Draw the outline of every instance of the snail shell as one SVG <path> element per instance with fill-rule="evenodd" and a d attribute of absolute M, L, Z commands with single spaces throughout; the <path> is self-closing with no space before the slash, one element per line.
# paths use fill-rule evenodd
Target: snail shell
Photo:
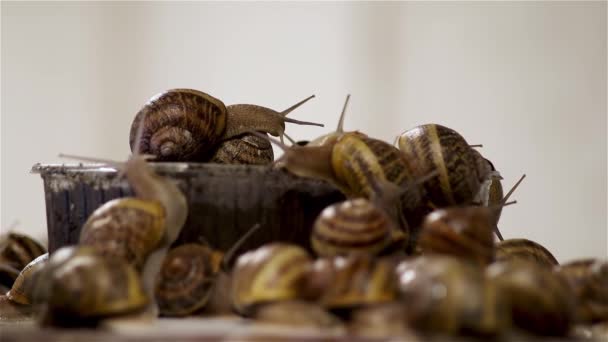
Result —
<path fill-rule="evenodd" d="M 346 257 L 337 257 L 329 258 L 329 263 L 325 263 L 330 268 L 315 267 L 312 277 L 326 277 L 324 290 L 319 300 L 324 307 L 340 312 L 370 305 L 374 305 L 392 301 L 397 298 L 397 284 L 393 272 L 394 264 L 393 260 L 386 258 L 375 258 L 369 255 L 361 254 L 352 254 Z M 324 274 L 319 274 L 319 272 L 326 272 L 330 275 Z M 324 262 L 321 258 L 319 262 Z"/>
<path fill-rule="evenodd" d="M 232 295 L 233 307 L 241 314 L 247 315 L 251 313 L 256 305 L 271 302 L 290 300 L 303 297 L 306 287 L 305 282 L 311 270 L 312 260 L 306 251 L 299 246 L 280 243 L 272 243 L 241 255 L 237 260 L 232 272 L 233 277 L 232 284 Z"/>
<path fill-rule="evenodd" d="M 42 254 L 46 253 L 46 249 L 39 243 L 30 237 L 26 235 L 11 232 L 0 236 L 0 264 L 10 265 L 19 271 L 21 270 L 34 259 Z"/>
<path fill-rule="evenodd" d="M 556 272 L 567 279 L 577 299 L 577 304 L 576 313 L 578 322 L 595 322 L 608 320 L 608 262 L 594 259 L 583 259 L 567 263 L 556 268 Z"/>
<path fill-rule="evenodd" d="M 203 307 L 207 303 L 219 269 L 219 263 L 214 261 L 214 252 L 207 247 L 199 244 L 189 243 L 170 250 L 163 263 L 156 286 L 156 298 L 161 314 L 167 316 L 184 316 L 192 313 Z"/>
<path fill-rule="evenodd" d="M 211 162 L 225 164 L 268 165 L 274 160 L 274 155 L 271 144 L 267 139 L 251 134 L 246 134 L 223 141 L 220 145 L 211 158 Z"/>
<path fill-rule="evenodd" d="M 478 193 L 481 185 L 488 177 L 491 171 L 490 165 L 479 160 L 480 155 L 473 150 L 462 136 L 452 129 L 436 124 L 429 124 L 416 127 L 403 133 L 398 139 L 398 147 L 405 155 L 407 159 L 417 161 L 412 171 L 416 177 L 421 177 L 435 171 L 439 172 L 438 177 L 425 184 L 429 199 L 435 207 L 470 204 Z"/>
<path fill-rule="evenodd" d="M 35 259 L 26 266 L 19 274 L 7 295 L 8 299 L 16 303 L 24 305 L 29 305 L 33 304 L 33 293 L 32 293 L 40 271 L 45 265 L 50 255 L 46 253 Z"/>
<path fill-rule="evenodd" d="M 122 258 L 129 263 L 134 265 L 137 269 L 141 269 L 148 255 L 159 243 L 165 232 L 165 221 L 166 215 L 165 210 L 160 202 L 151 200 L 144 200 L 136 198 L 119 198 L 107 202 L 92 213 L 83 226 L 80 238 L 80 245 L 90 246 L 104 256 Z"/>
<path fill-rule="evenodd" d="M 402 341 L 419 341 L 415 334 L 409 329 L 407 322 L 407 311 L 406 306 L 402 303 L 388 303 L 362 308 L 353 312 L 351 321 L 349 325 L 349 332 L 356 336 L 374 339 L 399 337 Z"/>
<path fill-rule="evenodd" d="M 450 334 L 467 333 L 486 335 L 498 334 L 509 328 L 511 323 L 508 303 L 498 295 L 498 289 L 495 283 L 485 280 L 483 271 L 473 264 L 452 257 L 435 255 L 419 257 L 401 262 L 395 270 L 399 279 L 400 298 L 407 310 L 406 315 L 408 323 L 420 330 L 434 332 L 442 332 Z"/>
<path fill-rule="evenodd" d="M 298 300 L 284 301 L 266 304 L 258 308 L 253 317 L 258 321 L 269 323 L 274 323 L 284 325 L 315 328 L 324 330 L 331 329 L 340 330 L 342 324 L 338 318 L 325 310 L 317 304 Z"/>
<path fill-rule="evenodd" d="M 186 161 L 203 160 L 208 153 L 220 142 L 226 129 L 227 109 L 221 101 L 203 92 L 191 89 L 171 89 L 155 96 L 138 112 L 131 126 L 130 135 L 130 143 L 131 149 L 134 153 L 153 154 L 160 161 Z M 139 151 L 133 151 L 136 144 L 137 133 L 140 125 L 144 125 L 141 137 Z"/>
<path fill-rule="evenodd" d="M 353 200 L 349 200 L 329 206 L 322 211 L 314 222 L 311 238 L 312 247 L 316 254 L 323 257 L 353 253 L 362 253 L 377 254 L 386 248 L 392 241 L 393 236 L 397 239 L 395 228 L 385 213 L 372 204 L 369 200 L 359 198 Z"/>
<path fill-rule="evenodd" d="M 455 207 L 435 210 L 426 217 L 418 242 L 424 253 L 446 254 L 475 261 L 483 265 L 491 263 L 494 258 L 494 245 L 492 217 L 492 211 L 484 207 Z"/>
<path fill-rule="evenodd" d="M 494 263 L 487 270 L 487 276 L 499 285 L 499 294 L 510 302 L 513 322 L 522 329 L 541 335 L 565 335 L 568 331 L 573 317 L 574 297 L 566 281 L 556 273 L 535 263 L 519 261 L 513 261 L 504 263 Z"/>
<path fill-rule="evenodd" d="M 551 268 L 559 264 L 555 257 L 544 247 L 538 243 L 527 239 L 507 239 L 496 244 L 496 261 L 500 262 L 502 261 L 507 262 L 515 260 L 534 262 L 546 268 Z"/>
<path fill-rule="evenodd" d="M 122 259 L 102 257 L 91 251 L 76 251 L 66 260 L 53 260 L 56 253 L 49 259 L 49 263 L 52 267 L 51 271 L 43 273 L 40 282 L 48 282 L 46 297 L 47 316 L 42 321 L 61 325 L 65 324 L 70 325 L 79 324 L 88 320 L 134 312 L 145 307 L 148 301 L 144 293 L 140 278 L 136 270 Z"/>

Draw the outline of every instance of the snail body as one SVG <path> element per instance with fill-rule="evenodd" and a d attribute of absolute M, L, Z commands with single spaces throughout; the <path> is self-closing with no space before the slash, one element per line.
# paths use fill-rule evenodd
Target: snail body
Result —
<path fill-rule="evenodd" d="M 266 303 L 297 299 L 304 297 L 305 281 L 311 270 L 312 260 L 306 251 L 299 246 L 280 243 L 272 243 L 242 254 L 237 260 L 232 272 L 232 284 L 231 295 L 234 309 L 241 314 L 250 315 L 256 307 Z"/>
<path fill-rule="evenodd" d="M 285 122 L 291 122 L 301 124 L 315 124 L 287 118 L 285 115 L 314 96 L 312 96 L 287 110 L 280 113 L 264 107 L 252 105 L 234 105 L 226 107 L 222 101 L 210 95 L 197 90 L 189 89 L 171 89 L 153 97 L 136 115 L 131 126 L 130 135 L 130 144 L 132 152 L 154 155 L 158 161 L 205 161 L 221 142 L 238 136 L 250 130 L 262 131 L 282 138 L 285 128 Z M 137 133 L 141 126 L 142 130 L 139 142 Z"/>
<path fill-rule="evenodd" d="M 11 233 L 4 234 L 0 236 L 0 264 L 11 266 L 19 271 L 21 270 L 34 259 L 42 254 L 46 253 L 46 249 L 42 245 L 32 238 L 26 235 L 10 232 Z"/>
<path fill-rule="evenodd" d="M 556 272 L 567 280 L 571 287 L 577 300 L 576 307 L 576 321 L 584 323 L 590 323 L 608 320 L 608 262 L 595 259 L 583 259 L 573 261 L 555 268 Z"/>
<path fill-rule="evenodd" d="M 182 316 L 190 314 L 204 307 L 209 299 L 216 275 L 219 271 L 219 262 L 210 248 L 199 244 L 189 243 L 177 247 L 169 251 L 165 258 L 157 281 L 155 293 L 161 315 L 169 316 Z"/>
<path fill-rule="evenodd" d="M 33 304 L 33 292 L 37 278 L 37 277 L 48 260 L 50 254 L 46 253 L 35 259 L 26 266 L 19 274 L 7 295 L 8 299 L 16 303 L 24 305 L 29 305 Z"/>
<path fill-rule="evenodd" d="M 491 210 L 485 207 L 468 206 L 470 207 L 454 207 L 435 210 L 426 217 L 419 237 L 418 242 L 424 253 L 446 254 L 467 259 L 485 266 L 494 260 L 493 215 Z"/>
<path fill-rule="evenodd" d="M 119 198 L 107 202 L 92 213 L 82 228 L 80 238 L 80 244 L 90 246 L 103 255 L 122 258 L 129 263 L 134 265 L 137 269 L 141 269 L 147 257 L 158 245 L 165 232 L 165 224 L 166 214 L 164 208 L 160 202 L 135 198 Z"/>
<path fill-rule="evenodd" d="M 383 211 L 374 206 L 370 201 L 363 198 L 353 199 L 331 205 L 324 209 L 315 220 L 311 237 L 311 245 L 316 254 L 323 257 L 356 253 L 364 253 L 375 254 L 379 253 L 403 237 Z"/>
<path fill-rule="evenodd" d="M 520 261 L 512 261 L 510 262 L 494 263 L 488 268 L 486 273 L 490 279 L 498 284 L 500 296 L 508 300 L 511 307 L 511 313 L 514 324 L 523 329 L 541 335 L 566 335 L 573 321 L 574 299 L 572 292 L 564 278 L 555 273 L 550 269 L 544 268 L 535 263 Z"/>
<path fill-rule="evenodd" d="M 507 239 L 496 244 L 496 262 L 507 262 L 515 260 L 527 261 L 536 263 L 546 268 L 551 268 L 560 264 L 551 253 L 551 252 L 538 243 L 527 239 Z"/>

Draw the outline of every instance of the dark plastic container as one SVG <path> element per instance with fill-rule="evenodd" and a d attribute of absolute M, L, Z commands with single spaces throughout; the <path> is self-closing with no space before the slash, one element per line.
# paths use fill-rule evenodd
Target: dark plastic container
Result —
<path fill-rule="evenodd" d="M 326 182 L 296 177 L 284 171 L 262 166 L 249 166 L 191 163 L 149 163 L 159 174 L 173 179 L 186 195 L 189 203 L 189 216 L 176 244 L 205 241 L 215 248 L 226 250 L 256 222 L 263 226 L 244 245 L 241 250 L 253 248 L 272 241 L 283 241 L 296 243 L 310 249 L 309 241 L 311 228 L 316 217 L 323 208 L 344 198 L 338 190 Z M 124 177 L 118 177 L 115 169 L 94 164 L 51 165 L 35 164 L 31 172 L 40 174 L 44 182 L 49 248 L 51 252 L 63 246 L 77 243 L 81 228 L 90 214 L 105 202 L 120 197 L 131 196 L 133 192 Z"/>

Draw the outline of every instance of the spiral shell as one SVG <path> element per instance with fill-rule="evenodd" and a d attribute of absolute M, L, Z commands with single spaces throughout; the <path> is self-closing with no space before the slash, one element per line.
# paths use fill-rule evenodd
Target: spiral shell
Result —
<path fill-rule="evenodd" d="M 577 321 L 588 323 L 608 320 L 608 262 L 594 259 L 583 259 L 567 263 L 556 268 L 556 272 L 567 279 L 577 299 L 577 304 L 576 311 Z"/>
<path fill-rule="evenodd" d="M 455 207 L 435 210 L 426 217 L 418 242 L 424 253 L 446 254 L 475 261 L 481 264 L 488 264 L 494 260 L 494 246 L 492 216 L 492 211 L 484 207 Z"/>
<path fill-rule="evenodd" d="M 413 160 L 417 161 L 412 171 L 416 177 L 421 177 L 435 171 L 439 172 L 438 177 L 426 183 L 425 186 L 430 200 L 435 207 L 470 204 L 478 193 L 482 182 L 486 180 L 491 170 L 488 164 L 480 162 L 479 157 L 462 136 L 452 129 L 436 124 L 429 124 L 416 127 L 403 133 L 398 139 L 398 146 L 408 160 Z"/>
<path fill-rule="evenodd" d="M 363 253 L 376 254 L 382 251 L 390 243 L 395 228 L 385 213 L 372 204 L 369 200 L 360 198 L 349 200 L 329 206 L 323 210 L 314 222 L 311 238 L 311 246 L 318 256 L 326 256 L 343 255 L 351 253 Z"/>
<path fill-rule="evenodd" d="M 108 202 L 93 212 L 83 226 L 80 237 L 80 245 L 91 246 L 102 255 L 112 257 L 119 257 L 132 264 L 138 269 L 142 267 L 146 258 L 159 243 L 165 232 L 165 211 L 160 202 L 133 198 L 120 198 Z"/>
<path fill-rule="evenodd" d="M 160 161 L 201 161 L 220 141 L 226 128 L 227 110 L 224 104 L 219 100 L 205 93 L 190 89 L 171 89 L 155 96 L 137 113 L 131 126 L 130 135 L 130 143 L 131 149 L 134 153 L 153 154 Z M 136 145 L 137 133 L 140 125 L 144 125 L 139 146 L 139 151 L 133 151 Z"/>
<path fill-rule="evenodd" d="M 211 162 L 225 164 L 265 165 L 272 163 L 274 159 L 274 155 L 271 144 L 267 139 L 251 134 L 245 134 L 240 136 L 223 141 L 216 150 L 211 158 Z"/>
<path fill-rule="evenodd" d="M 327 277 L 323 292 L 319 301 L 326 308 L 339 311 L 353 309 L 366 306 L 380 304 L 394 300 L 397 296 L 397 285 L 393 271 L 395 264 L 390 258 L 376 258 L 363 254 L 352 254 L 346 257 L 341 256 L 329 258 L 329 269 L 318 268 L 314 268 L 315 272 L 312 276 Z M 329 270 L 330 276 L 317 273 L 322 270 L 325 272 Z"/>
<path fill-rule="evenodd" d="M 9 265 L 18 270 L 18 271 L 22 270 L 25 266 L 37 257 L 47 252 L 46 249 L 39 243 L 27 235 L 12 232 L 0 236 L 0 264 Z"/>
<path fill-rule="evenodd" d="M 520 261 L 513 261 L 505 263 L 494 263 L 487 270 L 488 277 L 498 284 L 500 295 L 510 302 L 512 318 L 513 322 L 521 328 L 540 335 L 565 335 L 568 331 L 573 319 L 574 299 L 573 294 L 566 281 L 556 273 L 535 263 Z"/>
<path fill-rule="evenodd" d="M 506 262 L 516 260 L 534 262 L 541 266 L 548 268 L 551 268 L 559 264 L 555 257 L 544 247 L 538 243 L 527 239 L 507 239 L 496 244 L 496 261 L 501 261 Z"/>
<path fill-rule="evenodd" d="M 167 316 L 182 316 L 190 314 L 205 306 L 209 299 L 216 275 L 219 271 L 219 264 L 214 262 L 214 252 L 207 247 L 199 244 L 189 243 L 172 249 L 165 257 L 156 285 L 156 298 L 161 314 Z"/>
<path fill-rule="evenodd" d="M 401 262 L 396 269 L 399 282 L 400 297 L 406 309 L 406 316 L 409 324 L 421 330 L 435 332 L 439 331 L 450 334 L 469 333 L 486 335 L 498 334 L 509 328 L 511 321 L 508 303 L 498 293 L 498 289 L 495 283 L 486 280 L 481 269 L 470 263 L 452 257 L 435 255 L 419 257 Z"/>
<path fill-rule="evenodd" d="M 232 285 L 232 299 L 234 308 L 240 313 L 246 315 L 251 314 L 255 306 L 264 303 L 296 299 L 303 297 L 306 286 L 305 282 L 311 270 L 312 260 L 306 251 L 299 246 L 280 243 L 272 243 L 241 255 L 237 260 L 232 272 L 233 276 Z"/>
<path fill-rule="evenodd" d="M 29 305 L 33 303 L 33 291 L 37 277 L 42 268 L 44 267 L 50 255 L 46 253 L 35 259 L 26 266 L 19 274 L 7 295 L 8 299 L 19 304 L 25 305 Z"/>

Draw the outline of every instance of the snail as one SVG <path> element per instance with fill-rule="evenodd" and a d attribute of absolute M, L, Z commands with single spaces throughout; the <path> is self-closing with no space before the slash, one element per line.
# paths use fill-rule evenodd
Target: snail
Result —
<path fill-rule="evenodd" d="M 264 107 L 245 104 L 234 105 L 226 107 L 220 100 L 200 91 L 189 89 L 171 89 L 157 95 L 150 99 L 136 115 L 131 125 L 130 140 L 131 150 L 135 153 L 153 154 L 160 161 L 204 161 L 220 142 L 239 136 L 249 130 L 256 130 L 271 134 L 282 138 L 285 128 L 285 122 L 310 125 L 323 125 L 286 118 L 287 114 L 315 96 L 314 95 L 280 113 Z M 137 132 L 142 127 L 141 141 L 137 139 Z"/>
<path fill-rule="evenodd" d="M 60 157 L 69 158 L 92 162 L 100 162 L 116 168 L 120 173 L 125 175 L 138 200 L 146 201 L 150 206 L 156 206 L 149 203 L 160 203 L 165 217 L 163 232 L 160 240 L 146 258 L 143 264 L 141 274 L 144 290 L 148 298 L 151 298 L 147 313 L 154 317 L 158 315 L 158 309 L 155 302 L 154 291 L 156 277 L 160 270 L 164 258 L 169 248 L 177 238 L 188 216 L 188 204 L 185 196 L 175 183 L 168 179 L 160 176 L 149 166 L 146 160 L 147 156 L 135 153 L 125 162 L 61 154 Z M 143 134 L 144 126 L 140 126 L 136 140 L 135 151 L 139 151 L 138 145 Z M 111 219 L 108 223 L 112 226 Z"/>
<path fill-rule="evenodd" d="M 0 264 L 0 295 L 7 293 L 12 286 L 19 274 L 19 270 L 8 264 Z"/>
<path fill-rule="evenodd" d="M 475 203 L 484 207 L 488 207 L 492 208 L 493 223 L 494 231 L 499 240 L 503 241 L 504 239 L 498 227 L 498 222 L 502 212 L 502 208 L 510 203 L 516 203 L 514 202 L 507 202 L 511 196 L 525 178 L 525 173 L 520 178 L 512 187 L 504 197 L 503 194 L 502 185 L 500 181 L 503 178 L 496 172 L 492 172 L 489 179 L 482 186 L 476 197 Z M 486 162 L 490 164 L 493 171 L 494 167 L 486 158 Z"/>
<path fill-rule="evenodd" d="M 317 282 L 317 288 L 322 289 L 318 300 L 322 306 L 342 315 L 348 316 L 355 309 L 389 302 L 397 298 L 397 284 L 393 273 L 394 261 L 387 257 L 377 258 L 364 254 L 351 254 L 347 256 L 341 256 L 317 260 L 313 268 L 310 282 Z"/>
<path fill-rule="evenodd" d="M 11 233 L 4 234 L 0 236 L 0 264 L 11 266 L 19 271 L 23 269 L 27 264 L 37 257 L 47 252 L 46 249 L 39 243 L 27 235 L 10 232 Z"/>
<path fill-rule="evenodd" d="M 508 303 L 497 293 L 498 287 L 494 282 L 485 280 L 483 271 L 473 264 L 452 257 L 435 255 L 419 257 L 401 262 L 395 270 L 399 280 L 399 290 L 401 300 L 406 309 L 406 319 L 410 325 L 422 331 L 452 334 L 496 335 L 505 332 L 510 326 L 511 321 Z"/>
<path fill-rule="evenodd" d="M 470 206 L 466 207 L 454 207 L 435 210 L 426 217 L 418 241 L 419 245 L 425 254 L 430 253 L 447 254 L 477 262 L 481 265 L 486 265 L 494 261 L 494 247 L 492 211 L 486 207 Z"/>
<path fill-rule="evenodd" d="M 271 243 L 245 253 L 238 258 L 232 270 L 232 281 L 231 296 L 234 308 L 240 315 L 251 315 L 257 308 L 265 303 L 292 300 L 305 297 L 306 286 L 305 282 L 311 270 L 312 262 L 311 258 L 305 250 L 298 246 L 282 243 Z"/>
<path fill-rule="evenodd" d="M 534 262 L 546 268 L 551 268 L 559 264 L 555 257 L 544 247 L 538 243 L 527 239 L 507 239 L 496 244 L 495 257 L 498 262 L 504 261 L 506 262 L 514 260 L 520 260 Z"/>
<path fill-rule="evenodd" d="M 272 147 L 268 140 L 251 134 L 245 134 L 241 136 L 221 142 L 219 146 L 211 158 L 210 161 L 214 163 L 229 164 L 267 165 L 273 162 L 274 158 Z"/>
<path fill-rule="evenodd" d="M 33 304 L 33 293 L 38 276 L 48 260 L 50 254 L 45 253 L 32 261 L 19 273 L 10 290 L 6 295 L 10 301 L 23 305 L 29 305 Z"/>
<path fill-rule="evenodd" d="M 311 236 L 311 245 L 316 254 L 323 257 L 356 253 L 362 253 L 377 254 L 385 250 L 392 245 L 398 244 L 404 237 L 402 232 L 397 229 L 385 213 L 368 200 L 363 198 L 349 200 L 331 205 L 324 209 L 315 220 Z"/>
<path fill-rule="evenodd" d="M 419 339 L 411 330 L 408 326 L 406 318 L 407 314 L 406 304 L 397 302 L 390 303 L 361 308 L 353 312 L 349 327 L 349 332 L 356 336 L 374 339 L 399 337 L 399 340 L 408 341 L 419 341 Z"/>
<path fill-rule="evenodd" d="M 574 297 L 572 292 L 564 278 L 548 269 L 533 262 L 517 261 L 495 263 L 489 266 L 486 272 L 488 278 L 497 283 L 499 288 L 499 295 L 510 302 L 512 319 L 515 325 L 523 329 L 536 334 L 561 336 L 567 334 L 573 319 L 574 303 Z"/>
<path fill-rule="evenodd" d="M 573 261 L 555 268 L 555 271 L 566 279 L 572 288 L 577 300 L 576 307 L 576 321 L 584 323 L 589 323 L 603 321 L 608 321 L 608 262 L 595 259 L 583 259 Z"/>
<path fill-rule="evenodd" d="M 193 313 L 205 307 L 213 313 L 229 311 L 224 308 L 227 303 L 221 303 L 222 300 L 226 301 L 227 295 L 222 296 L 222 289 L 218 287 L 228 272 L 229 264 L 240 247 L 253 233 L 259 229 L 261 225 L 257 224 L 251 228 L 225 253 L 210 248 L 207 244 L 195 243 L 188 243 L 175 247 L 169 251 L 164 260 L 158 277 L 156 281 L 155 296 L 159 306 L 160 314 L 164 316 L 185 316 Z M 212 308 L 207 308 L 210 301 Z"/>
<path fill-rule="evenodd" d="M 88 218 L 81 230 L 79 244 L 94 247 L 101 255 L 122 258 L 138 269 L 142 268 L 147 257 L 158 245 L 165 232 L 166 214 L 161 203 L 157 201 L 144 200 L 137 198 L 128 197 L 111 200 L 95 210 Z"/>
<path fill-rule="evenodd" d="M 299 327 L 307 327 L 325 330 L 332 330 L 338 333 L 343 330 L 342 323 L 340 319 L 325 310 L 317 304 L 300 300 L 290 300 L 265 304 L 255 311 L 254 317 L 257 321 Z"/>
<path fill-rule="evenodd" d="M 148 301 L 138 274 L 136 270 L 122 259 L 101 256 L 87 246 L 65 247 L 55 252 L 50 258 L 39 277 L 38 282 L 44 284 L 42 289 L 37 289 L 40 293 L 38 299 L 43 301 L 44 308 L 41 320 L 43 324 L 66 326 L 95 324 L 102 318 L 132 313 L 145 308 Z"/>

